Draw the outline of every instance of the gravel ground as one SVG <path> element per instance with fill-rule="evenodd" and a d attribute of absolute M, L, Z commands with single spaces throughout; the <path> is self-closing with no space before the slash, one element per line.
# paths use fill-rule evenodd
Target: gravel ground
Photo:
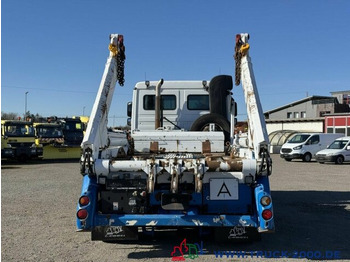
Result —
<path fill-rule="evenodd" d="M 82 177 L 79 173 L 79 164 L 75 162 L 37 162 L 22 164 L 2 162 L 1 171 L 1 249 L 2 261 L 124 261 L 128 259 L 156 261 L 171 261 L 170 254 L 175 246 L 184 238 L 173 233 L 160 235 L 155 239 L 148 239 L 134 243 L 116 243 L 92 242 L 89 233 L 76 233 L 75 225 L 76 202 L 79 196 Z M 263 235 L 262 241 L 248 244 L 219 244 L 209 239 L 193 239 L 190 243 L 203 241 L 204 255 L 199 256 L 198 261 L 227 260 L 238 260 L 236 256 L 232 258 L 215 258 L 213 250 L 250 251 L 261 251 L 267 254 L 271 251 L 289 251 L 288 255 L 295 251 L 303 255 L 303 251 L 319 252 L 323 255 L 328 251 L 339 251 L 341 260 L 350 260 L 350 164 L 337 165 L 331 164 L 305 163 L 298 161 L 287 162 L 273 155 L 273 173 L 271 177 L 271 184 L 275 215 L 276 230 L 274 234 Z M 262 259 L 254 257 L 244 259 L 244 261 L 275 260 L 277 259 Z M 276 260 L 287 261 L 286 257 Z M 192 239 L 188 234 L 187 239 Z"/>

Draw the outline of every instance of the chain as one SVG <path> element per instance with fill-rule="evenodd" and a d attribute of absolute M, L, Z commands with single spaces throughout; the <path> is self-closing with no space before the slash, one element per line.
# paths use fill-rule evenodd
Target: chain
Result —
<path fill-rule="evenodd" d="M 236 35 L 236 39 L 235 52 L 234 56 L 235 62 L 235 84 L 237 87 L 240 83 L 241 79 L 241 62 L 242 54 L 240 51 L 240 49 L 242 45 L 242 41 L 240 37 L 240 35 Z"/>
<path fill-rule="evenodd" d="M 118 40 L 118 44 L 119 48 L 116 59 L 117 59 L 117 78 L 120 85 L 121 86 L 125 85 L 124 84 L 124 71 L 125 57 L 126 59 L 125 52 L 125 47 L 123 43 L 123 36 L 119 36 Z"/>

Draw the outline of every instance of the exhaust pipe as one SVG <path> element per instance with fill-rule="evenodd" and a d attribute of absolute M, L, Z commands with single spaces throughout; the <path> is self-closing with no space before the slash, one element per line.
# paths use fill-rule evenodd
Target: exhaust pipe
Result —
<path fill-rule="evenodd" d="M 160 119 L 161 109 L 161 98 L 160 94 L 161 86 L 162 86 L 164 82 L 163 78 L 162 80 L 161 78 L 156 87 L 155 104 L 155 129 L 158 129 L 161 125 Z"/>

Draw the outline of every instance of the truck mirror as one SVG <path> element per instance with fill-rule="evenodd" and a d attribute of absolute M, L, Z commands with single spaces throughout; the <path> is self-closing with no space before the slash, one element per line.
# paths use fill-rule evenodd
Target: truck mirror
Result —
<path fill-rule="evenodd" d="M 231 113 L 233 111 L 235 117 L 237 117 L 237 104 L 232 98 Z"/>
<path fill-rule="evenodd" d="M 130 117 L 131 117 L 132 113 L 132 102 L 128 102 L 127 105 L 127 116 Z"/>
<path fill-rule="evenodd" d="M 130 116 L 127 120 L 127 125 L 130 126 L 131 126 L 131 120 Z"/>
<path fill-rule="evenodd" d="M 350 144 L 348 147 L 347 145 L 347 150 L 350 151 Z"/>

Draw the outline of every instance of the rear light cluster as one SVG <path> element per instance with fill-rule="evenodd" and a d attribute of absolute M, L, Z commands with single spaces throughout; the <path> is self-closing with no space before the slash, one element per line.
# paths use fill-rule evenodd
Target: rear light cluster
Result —
<path fill-rule="evenodd" d="M 88 214 L 87 210 L 83 208 L 81 208 L 77 211 L 77 215 L 78 219 L 79 219 L 83 220 L 87 218 Z M 80 207 L 86 207 L 90 202 L 90 201 L 89 197 L 85 196 L 81 196 L 79 200 L 79 203 Z"/>
<path fill-rule="evenodd" d="M 270 205 L 272 201 L 271 198 L 272 197 L 267 196 L 263 196 L 260 201 L 260 202 L 262 205 L 262 206 L 266 207 Z M 269 209 L 265 209 L 264 211 L 263 209 L 262 216 L 264 220 L 270 220 L 273 216 L 273 214 L 271 210 Z"/>
<path fill-rule="evenodd" d="M 273 215 L 271 210 L 267 209 L 266 209 L 262 212 L 262 216 L 265 220 L 269 220 L 271 219 Z"/>
<path fill-rule="evenodd" d="M 77 216 L 78 218 L 84 220 L 82 219 L 86 219 L 88 215 L 88 213 L 86 209 L 80 209 L 79 211 L 78 209 Z"/>
<path fill-rule="evenodd" d="M 79 200 L 79 204 L 82 206 L 84 206 L 88 205 L 90 201 L 89 198 L 90 197 L 85 196 L 81 196 Z"/>
<path fill-rule="evenodd" d="M 271 204 L 272 201 L 270 197 L 268 196 L 263 196 L 260 201 L 260 202 L 263 206 L 267 206 Z"/>

